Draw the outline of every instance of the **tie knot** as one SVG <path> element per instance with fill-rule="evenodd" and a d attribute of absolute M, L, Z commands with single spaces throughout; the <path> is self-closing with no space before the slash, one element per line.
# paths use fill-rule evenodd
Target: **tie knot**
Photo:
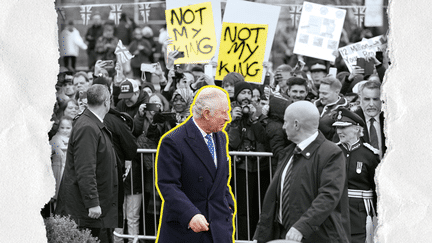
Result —
<path fill-rule="evenodd" d="M 211 140 L 211 134 L 207 134 L 205 137 L 206 139 Z"/>
<path fill-rule="evenodd" d="M 370 117 L 370 122 L 373 123 L 375 122 L 375 118 L 373 116 L 371 119 Z"/>
<path fill-rule="evenodd" d="M 294 154 L 297 154 L 295 155 L 301 154 L 302 151 L 297 145 L 294 150 Z"/>

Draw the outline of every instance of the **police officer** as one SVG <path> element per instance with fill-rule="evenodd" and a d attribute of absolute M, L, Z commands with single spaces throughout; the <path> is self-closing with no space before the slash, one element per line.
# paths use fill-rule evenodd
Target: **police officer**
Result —
<path fill-rule="evenodd" d="M 350 214 L 351 238 L 351 242 L 356 243 L 362 243 L 367 242 L 365 237 L 373 235 L 373 231 L 369 233 L 369 227 L 367 227 L 367 220 L 369 225 L 372 225 L 372 217 L 376 216 L 375 211 L 377 199 L 375 189 L 374 177 L 376 168 L 379 162 L 379 151 L 369 144 L 361 142 L 360 137 L 363 136 L 363 130 L 364 122 L 361 117 L 345 108 L 340 108 L 337 112 L 337 121 L 332 125 L 336 127 L 340 141 L 338 144 L 345 155 L 346 159 L 348 186 L 348 191 Z"/>

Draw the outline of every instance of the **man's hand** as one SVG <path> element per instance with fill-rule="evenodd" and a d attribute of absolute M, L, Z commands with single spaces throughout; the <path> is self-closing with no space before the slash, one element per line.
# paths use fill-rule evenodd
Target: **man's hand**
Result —
<path fill-rule="evenodd" d="M 264 105 L 262 108 L 262 114 L 266 116 L 268 116 L 269 110 L 269 105 Z"/>
<path fill-rule="evenodd" d="M 171 70 L 172 69 L 174 68 L 174 63 L 176 59 L 177 59 L 179 58 L 175 57 L 179 52 L 178 50 L 175 50 L 170 52 L 169 51 L 166 65 L 166 68 Z"/>
<path fill-rule="evenodd" d="M 232 121 L 233 121 L 240 117 L 242 117 L 242 108 L 240 107 L 234 107 L 236 108 L 232 109 L 232 115 L 231 113 Z"/>
<path fill-rule="evenodd" d="M 292 240 L 296 241 L 301 242 L 301 241 L 303 237 L 302 233 L 298 231 L 298 230 L 293 227 L 291 227 L 287 233 L 286 236 L 286 240 Z"/>
<path fill-rule="evenodd" d="M 196 214 L 191 220 L 189 224 L 189 227 L 196 233 L 203 231 L 207 231 L 209 230 L 208 225 L 209 227 L 209 224 L 206 219 L 202 214 Z"/>
<path fill-rule="evenodd" d="M 105 65 L 105 62 L 101 60 L 97 60 L 99 61 L 96 61 L 94 70 L 94 74 L 95 76 L 99 76 L 99 74 L 101 71 L 101 69 L 103 69 Z"/>
<path fill-rule="evenodd" d="M 101 208 L 100 206 L 96 206 L 88 209 L 89 213 L 88 215 L 91 219 L 92 218 L 96 219 L 100 217 L 102 213 Z"/>
<path fill-rule="evenodd" d="M 205 74 L 203 74 L 197 81 L 196 83 L 198 83 L 202 81 L 206 83 L 208 85 L 215 85 L 213 78 L 212 78 Z"/>
<path fill-rule="evenodd" d="M 348 78 L 349 83 L 350 82 L 353 81 L 355 76 L 359 74 L 364 74 L 364 69 L 359 66 L 353 65 L 355 66 L 351 66 L 353 67 L 352 74 L 351 72 Z"/>
<path fill-rule="evenodd" d="M 139 111 L 138 109 L 139 112 L 139 114 L 142 118 L 143 117 L 145 113 L 146 105 L 144 102 L 143 105 L 142 103 L 139 107 Z"/>

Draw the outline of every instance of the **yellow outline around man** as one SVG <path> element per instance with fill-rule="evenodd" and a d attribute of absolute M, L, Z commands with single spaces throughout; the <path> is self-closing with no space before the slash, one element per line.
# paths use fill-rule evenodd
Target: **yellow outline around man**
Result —
<path fill-rule="evenodd" d="M 191 115 L 181 124 L 164 135 L 160 141 L 156 158 L 156 187 L 163 200 L 157 238 L 156 242 L 160 243 L 185 242 L 217 243 L 234 242 L 234 225 L 233 221 L 235 204 L 229 182 L 231 175 L 227 141 L 228 136 L 224 130 L 226 125 L 231 119 L 229 97 L 227 92 L 217 86 L 205 86 L 199 90 L 191 106 Z"/>

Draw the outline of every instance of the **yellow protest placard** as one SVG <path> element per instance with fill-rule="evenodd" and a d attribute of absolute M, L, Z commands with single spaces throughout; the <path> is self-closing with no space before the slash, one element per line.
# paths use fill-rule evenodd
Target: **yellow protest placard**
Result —
<path fill-rule="evenodd" d="M 184 57 L 180 58 L 175 61 L 176 64 L 189 63 L 208 63 L 215 54 L 217 43 L 211 2 L 206 2 L 204 3 L 196 4 L 178 8 L 170 9 L 165 11 L 168 35 L 173 39 L 173 44 L 168 46 L 170 50 L 177 50 L 184 53 Z"/>
<path fill-rule="evenodd" d="M 229 72 L 236 72 L 242 74 L 247 82 L 261 83 L 263 68 L 263 64 L 266 46 L 267 35 L 268 29 L 268 25 L 260 24 L 252 24 L 232 23 L 224 22 L 222 26 L 222 33 L 219 50 L 218 60 L 218 64 L 216 72 L 216 80 L 222 80 Z"/>

